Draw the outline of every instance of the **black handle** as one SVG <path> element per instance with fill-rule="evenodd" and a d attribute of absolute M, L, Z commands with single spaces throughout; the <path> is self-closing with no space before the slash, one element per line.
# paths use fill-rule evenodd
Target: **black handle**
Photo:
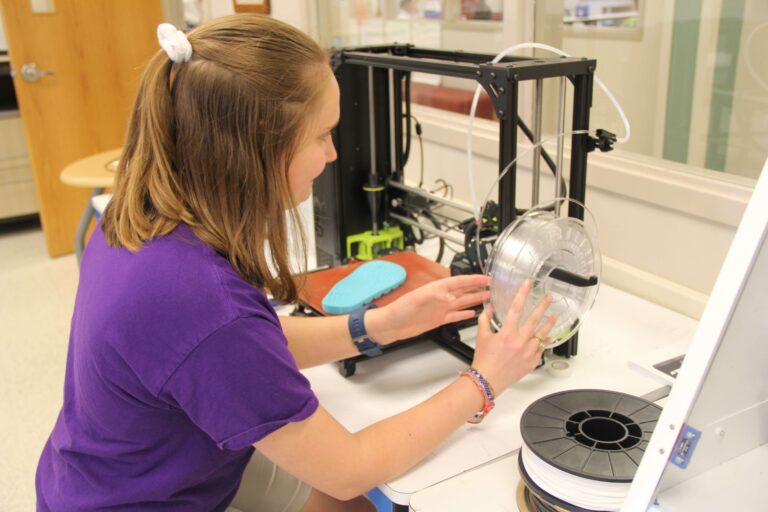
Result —
<path fill-rule="evenodd" d="M 598 285 L 598 277 L 596 276 L 584 277 L 561 268 L 555 267 L 549 275 L 551 278 L 579 287 L 586 287 Z"/>

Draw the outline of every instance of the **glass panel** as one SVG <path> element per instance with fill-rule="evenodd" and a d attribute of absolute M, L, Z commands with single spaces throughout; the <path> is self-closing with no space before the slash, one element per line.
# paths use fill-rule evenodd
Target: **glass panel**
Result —
<path fill-rule="evenodd" d="M 462 0 L 461 4 L 460 19 L 465 20 L 482 20 L 503 21 L 501 1 L 471 0 Z"/>
<path fill-rule="evenodd" d="M 670 2 L 662 0 L 535 0 L 531 15 L 530 3 L 490 0 L 317 0 L 320 42 L 329 47 L 400 42 L 425 47 L 481 52 L 494 54 L 535 34 L 535 42 L 552 45 L 574 56 L 594 58 L 597 62 L 597 74 L 622 106 L 631 124 L 632 137 L 620 147 L 624 151 L 756 179 L 768 152 L 768 70 L 760 56 L 768 54 L 768 3 L 763 0 L 691 0 Z M 590 124 L 593 129 L 604 128 L 623 137 L 625 130 L 607 95 L 596 86 Z M 425 75 L 414 78 L 433 87 L 473 90 L 474 83 Z M 555 121 L 548 121 L 548 110 L 554 109 L 557 85 L 544 82 L 544 132 L 553 133 Z M 531 102 L 521 102 L 521 115 L 528 117 Z M 536 50 L 537 56 L 549 56 L 547 52 Z M 428 91 L 419 97 L 429 97 L 434 93 Z M 505 5 L 514 12 L 503 13 Z"/>
<path fill-rule="evenodd" d="M 699 0 L 668 2 L 652 0 L 544 0 L 536 4 L 537 18 L 543 16 L 559 4 L 563 4 L 563 24 L 560 30 L 547 34 L 538 41 L 558 46 L 570 54 L 595 58 L 599 64 L 596 73 L 611 90 L 625 110 L 632 126 L 632 137 L 621 149 L 740 176 L 756 178 L 768 153 L 768 72 L 759 57 L 768 51 L 768 4 L 759 0 L 741 0 L 725 1 Z M 603 92 L 597 91 L 590 126 L 623 133 L 617 116 Z"/>
<path fill-rule="evenodd" d="M 466 51 L 487 51 L 488 43 L 484 36 L 492 35 L 494 46 L 500 44 L 503 25 L 503 0 L 317 0 L 319 42 L 326 47 L 340 47 L 400 43 L 408 43 L 424 48 L 456 49 L 460 46 Z M 475 83 L 471 81 L 459 79 L 448 79 L 437 75 L 413 73 L 412 102 L 461 113 L 468 114 Z M 495 117 L 488 97 L 484 94 L 478 109 L 478 116 L 490 119 Z M 470 41 L 466 40 L 466 34 L 470 34 Z"/>
<path fill-rule="evenodd" d="M 317 0 L 317 6 L 320 43 L 328 47 L 339 47 L 365 44 L 406 43 L 435 48 L 441 47 L 441 29 L 446 24 L 469 22 L 468 27 L 474 26 L 474 32 L 481 33 L 487 29 L 488 24 L 500 25 L 503 21 L 503 0 Z"/>
<path fill-rule="evenodd" d="M 639 0 L 564 0 L 563 24 L 578 27 L 609 28 L 633 28 L 637 26 L 639 14 Z"/>
<path fill-rule="evenodd" d="M 442 18 L 442 6 L 440 1 L 400 0 L 397 16 L 400 19 L 427 19 L 438 20 Z"/>

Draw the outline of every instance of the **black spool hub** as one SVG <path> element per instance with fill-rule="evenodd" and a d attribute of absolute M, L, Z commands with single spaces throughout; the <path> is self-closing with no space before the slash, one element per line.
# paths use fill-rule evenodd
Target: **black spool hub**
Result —
<path fill-rule="evenodd" d="M 602 512 L 583 508 L 574 505 L 566 502 L 548 493 L 539 487 L 531 478 L 528 474 L 524 466 L 521 453 L 518 459 L 518 467 L 521 478 L 527 487 L 526 491 L 531 494 L 530 504 L 527 512 L 558 512 L 562 511 L 575 512 Z"/>

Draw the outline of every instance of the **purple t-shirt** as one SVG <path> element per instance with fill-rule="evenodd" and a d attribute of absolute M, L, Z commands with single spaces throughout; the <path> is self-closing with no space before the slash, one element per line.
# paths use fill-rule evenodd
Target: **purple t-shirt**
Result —
<path fill-rule="evenodd" d="M 317 409 L 318 401 L 293 359 L 273 308 L 261 290 L 244 281 L 224 259 L 182 225 L 171 233 L 148 243 L 136 253 L 109 247 L 100 229 L 96 229 L 84 254 L 71 329 L 62 410 L 41 456 L 36 477 L 38 510 L 69 511 L 90 510 L 224 510 L 235 494 L 255 442 L 288 423 L 305 419 Z"/>

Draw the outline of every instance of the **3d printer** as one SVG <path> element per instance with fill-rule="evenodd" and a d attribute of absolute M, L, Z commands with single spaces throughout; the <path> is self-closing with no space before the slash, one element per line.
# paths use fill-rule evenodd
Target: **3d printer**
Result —
<path fill-rule="evenodd" d="M 569 185 L 566 196 L 574 200 L 568 207 L 568 216 L 583 220 L 588 153 L 597 148 L 608 152 L 616 137 L 600 129 L 596 138 L 587 134 L 596 61 L 584 58 L 538 58 L 507 56 L 494 63 L 493 55 L 416 48 L 410 45 L 386 45 L 341 49 L 332 54 L 332 65 L 341 90 L 341 118 L 332 136 L 339 156 L 314 183 L 313 198 L 315 235 L 318 266 L 334 267 L 358 259 L 368 259 L 401 250 L 420 241 L 416 233 L 429 233 L 464 246 L 454 257 L 450 269 L 451 274 L 480 272 L 490 246 L 502 230 L 526 211 L 515 205 L 516 181 L 517 133 L 518 127 L 533 144 L 541 140 L 541 85 L 544 79 L 558 78 L 572 86 Z M 489 96 L 499 123 L 499 173 L 509 168 L 500 181 L 497 201 L 483 205 L 482 224 L 471 217 L 448 226 L 431 214 L 433 206 L 447 204 L 456 210 L 472 213 L 466 206 L 404 182 L 404 168 L 409 156 L 412 126 L 411 111 L 411 75 L 415 72 L 462 78 L 478 82 Z M 428 334 L 432 339 L 468 361 L 472 359 L 474 349 L 462 343 L 456 325 Z M 543 160 L 552 171 L 565 197 L 565 181 L 562 176 L 563 144 L 558 143 L 556 160 L 541 146 L 534 155 L 534 187 L 538 187 L 538 163 Z M 520 83 L 534 80 L 536 89 L 533 130 L 519 117 Z M 578 339 L 576 334 L 554 350 L 559 356 L 569 357 L 577 355 Z M 360 357 L 342 362 L 342 373 L 351 376 Z M 560 123 L 565 119 L 565 86 L 561 84 Z M 302 306 L 311 312 L 323 314 L 306 300 Z"/>

